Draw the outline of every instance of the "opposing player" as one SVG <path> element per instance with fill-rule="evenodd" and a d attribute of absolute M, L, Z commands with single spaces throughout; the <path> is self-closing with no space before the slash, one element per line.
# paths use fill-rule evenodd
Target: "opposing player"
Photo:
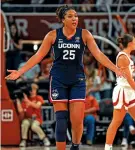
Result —
<path fill-rule="evenodd" d="M 132 62 L 130 53 L 134 50 L 135 50 L 135 39 L 132 35 L 126 34 L 124 36 L 118 39 L 120 45 L 121 44 L 122 44 L 123 50 L 117 55 L 116 62 L 117 66 L 122 69 L 125 74 L 125 78 L 123 77 L 117 77 L 117 84 L 114 89 L 113 92 L 113 106 L 114 104 L 113 118 L 111 123 L 107 131 L 106 142 L 105 146 L 105 150 L 112 150 L 112 145 L 118 128 L 121 124 L 125 116 L 126 112 L 128 112 L 132 117 L 135 121 L 135 82 L 133 78 L 133 73 L 135 70 L 133 60 Z"/>
<path fill-rule="evenodd" d="M 31 57 L 28 61 L 25 66 L 18 70 L 9 70 L 10 74 L 5 78 L 9 80 L 14 80 L 16 79 L 35 65 L 40 62 L 43 58 L 48 52 L 51 47 L 52 47 L 54 55 L 54 62 L 50 74 L 50 99 L 53 104 L 56 116 L 56 142 L 57 150 L 66 150 L 66 137 L 68 114 L 68 102 L 69 104 L 70 119 L 72 126 L 72 142 L 71 150 L 79 150 L 79 144 L 82 136 L 83 128 L 83 123 L 85 104 L 84 105 L 85 99 L 85 78 L 82 60 L 85 47 L 86 45 L 90 51 L 97 60 L 102 64 L 113 71 L 118 75 L 121 75 L 121 73 L 117 67 L 101 52 L 96 44 L 94 39 L 90 32 L 84 29 L 77 28 L 78 23 L 78 19 L 77 12 L 73 8 L 66 6 L 62 6 L 58 8 L 56 13 L 59 21 L 63 23 L 63 27 L 59 29 L 51 31 L 46 35 L 41 46 L 36 54 Z"/>

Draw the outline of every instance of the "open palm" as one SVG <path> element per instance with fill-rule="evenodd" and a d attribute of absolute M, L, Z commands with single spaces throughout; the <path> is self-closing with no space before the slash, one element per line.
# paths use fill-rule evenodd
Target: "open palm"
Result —
<path fill-rule="evenodd" d="M 15 70 L 7 70 L 10 74 L 9 75 L 5 77 L 5 79 L 10 80 L 15 80 L 21 76 L 19 75 L 21 75 L 19 71 Z"/>

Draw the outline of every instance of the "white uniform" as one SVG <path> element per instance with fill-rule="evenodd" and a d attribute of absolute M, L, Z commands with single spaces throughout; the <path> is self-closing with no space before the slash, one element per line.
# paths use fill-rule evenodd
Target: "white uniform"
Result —
<path fill-rule="evenodd" d="M 122 77 L 117 77 L 117 84 L 114 89 L 113 91 L 113 95 L 112 100 L 113 98 L 113 104 L 115 109 L 121 109 L 121 108 L 124 104 L 125 109 L 127 110 L 129 108 L 134 106 L 135 104 L 135 91 L 129 84 L 126 78 Z M 130 62 L 129 67 L 130 72 L 133 77 L 133 72 L 135 71 L 134 68 L 134 64 L 133 62 L 128 55 L 124 52 L 119 52 L 119 54 L 117 56 L 116 60 L 116 64 L 117 66 L 117 61 L 120 55 L 126 55 Z"/>

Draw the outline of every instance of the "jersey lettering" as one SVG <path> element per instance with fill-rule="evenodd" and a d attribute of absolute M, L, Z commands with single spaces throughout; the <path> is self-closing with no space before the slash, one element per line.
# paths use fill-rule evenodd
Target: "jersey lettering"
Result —
<path fill-rule="evenodd" d="M 59 43 L 58 46 L 58 48 L 75 48 L 80 49 L 80 44 L 76 44 L 64 43 Z"/>
<path fill-rule="evenodd" d="M 64 53 L 63 58 L 63 60 L 70 60 L 68 59 L 73 60 L 75 59 L 75 50 L 64 50 L 63 53 Z"/>

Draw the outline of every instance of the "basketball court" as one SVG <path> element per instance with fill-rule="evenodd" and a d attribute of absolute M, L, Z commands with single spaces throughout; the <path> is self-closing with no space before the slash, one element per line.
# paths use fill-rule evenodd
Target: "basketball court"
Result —
<path fill-rule="evenodd" d="M 37 146 L 35 147 L 36 146 L 32 147 L 21 148 L 13 147 L 4 147 L 0 150 L 56 150 L 56 147 L 47 147 Z M 99 145 L 89 146 L 81 145 L 80 148 L 80 150 L 104 150 L 104 145 Z M 126 149 L 127 148 L 118 147 L 114 146 L 113 150 L 134 150 L 132 148 Z M 66 150 L 70 150 L 70 145 L 69 147 L 68 145 Z"/>

